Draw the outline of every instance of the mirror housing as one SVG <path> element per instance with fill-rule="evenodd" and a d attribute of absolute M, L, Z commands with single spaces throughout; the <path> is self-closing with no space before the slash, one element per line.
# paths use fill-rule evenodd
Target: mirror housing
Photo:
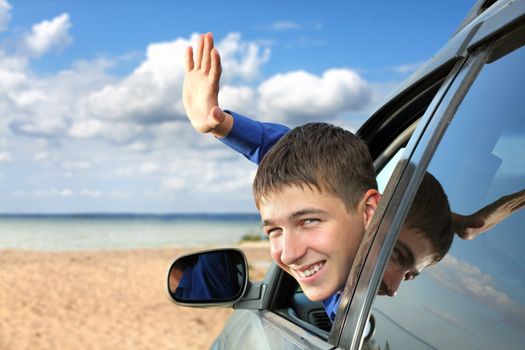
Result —
<path fill-rule="evenodd" d="M 240 249 L 230 248 L 226 249 L 214 249 L 192 253 L 181 256 L 174 261 L 169 270 L 167 278 L 167 291 L 172 301 L 179 305 L 197 307 L 224 306 L 232 306 L 243 298 L 248 287 L 248 266 L 245 255 Z"/>

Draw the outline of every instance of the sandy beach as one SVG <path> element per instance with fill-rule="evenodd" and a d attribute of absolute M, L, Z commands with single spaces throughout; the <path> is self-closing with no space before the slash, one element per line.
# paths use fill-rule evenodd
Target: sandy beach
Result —
<path fill-rule="evenodd" d="M 179 307 L 168 299 L 165 289 L 166 273 L 174 257 L 194 249 L 157 249 L 147 250 L 79 252 L 42 252 L 0 249 L 0 350 L 41 349 L 207 349 L 221 330 L 232 309 L 203 309 Z M 270 261 L 269 248 L 265 243 L 240 245 L 247 255 L 250 266 L 263 266 Z M 251 280 L 260 279 L 264 272 L 259 267 L 258 271 L 251 271 Z"/>

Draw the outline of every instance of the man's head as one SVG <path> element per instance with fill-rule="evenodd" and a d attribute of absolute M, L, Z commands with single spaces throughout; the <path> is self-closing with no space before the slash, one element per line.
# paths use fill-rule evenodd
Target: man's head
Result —
<path fill-rule="evenodd" d="M 390 260 L 386 268 L 378 294 L 394 296 L 402 281 L 414 279 L 423 269 L 441 260 L 447 253 L 452 243 L 454 235 L 451 224 L 451 213 L 448 199 L 441 185 L 431 174 L 426 172 L 409 211 L 393 250 Z"/>
<path fill-rule="evenodd" d="M 320 191 L 330 193 L 342 200 L 349 210 L 354 209 L 368 189 L 378 189 L 371 157 L 367 145 L 351 132 L 327 123 L 309 123 L 294 129 L 283 137 L 264 157 L 259 166 L 253 185 L 254 198 L 258 207 L 265 197 L 286 187 L 296 186 L 314 188 Z"/>
<path fill-rule="evenodd" d="M 270 237 L 272 257 L 281 268 L 296 278 L 306 295 L 312 300 L 324 300 L 343 287 L 367 225 L 373 215 L 379 199 L 372 160 L 366 144 L 350 132 L 326 123 L 311 123 L 294 129 L 280 140 L 264 157 L 258 169 L 253 186 L 255 200 L 261 214 L 265 233 Z"/>

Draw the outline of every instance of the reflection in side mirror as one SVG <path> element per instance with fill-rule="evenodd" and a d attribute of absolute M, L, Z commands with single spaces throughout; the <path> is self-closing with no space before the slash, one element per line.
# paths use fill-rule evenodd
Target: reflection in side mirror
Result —
<path fill-rule="evenodd" d="M 239 250 L 235 249 L 223 249 L 197 253 L 184 256 L 177 259 L 172 265 L 169 271 L 168 278 L 168 290 L 170 295 L 175 302 L 183 304 L 217 304 L 233 302 L 241 297 L 246 288 L 248 279 L 247 266 L 246 260 L 243 253 Z"/>

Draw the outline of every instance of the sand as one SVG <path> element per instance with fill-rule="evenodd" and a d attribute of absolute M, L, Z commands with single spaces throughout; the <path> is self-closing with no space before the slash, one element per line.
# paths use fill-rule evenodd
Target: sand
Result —
<path fill-rule="evenodd" d="M 172 261 L 177 255 L 190 251 L 189 249 L 78 252 L 40 252 L 13 250 L 0 250 L 0 349 L 157 349 L 207 349 L 219 333 L 233 310 L 220 308 L 206 309 L 180 307 L 170 301 L 165 290 L 166 273 Z M 251 281 L 260 279 L 264 273 L 261 267 L 270 261 L 268 245 L 264 244 L 241 245 L 247 255 L 250 266 L 254 266 L 258 271 L 251 271 Z"/>

